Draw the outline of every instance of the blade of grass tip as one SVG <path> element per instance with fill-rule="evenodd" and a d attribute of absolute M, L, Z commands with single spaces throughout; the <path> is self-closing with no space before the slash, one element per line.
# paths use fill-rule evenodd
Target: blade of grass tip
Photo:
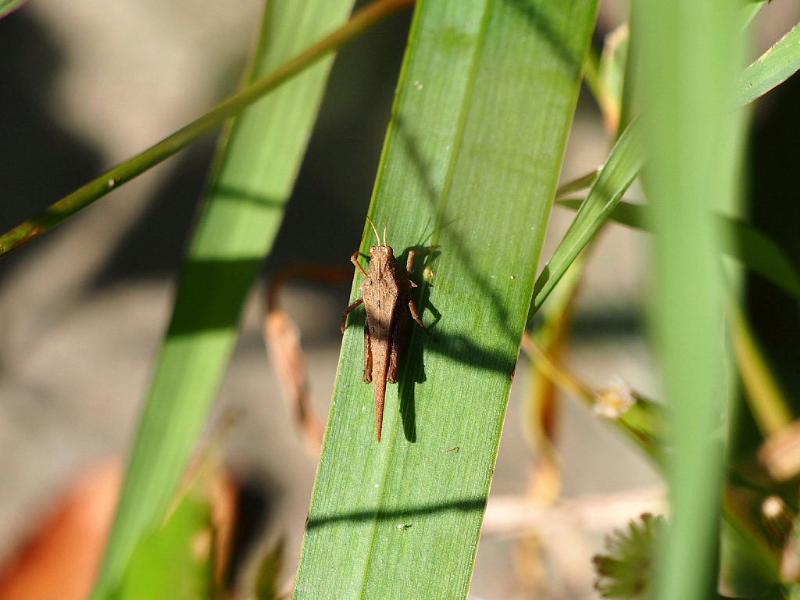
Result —
<path fill-rule="evenodd" d="M 592 186 L 586 201 L 582 206 L 558 247 L 540 274 L 534 290 L 534 296 L 529 313 L 529 321 L 541 306 L 569 267 L 581 251 L 593 238 L 598 230 L 598 225 L 606 220 L 626 190 L 636 177 L 644 161 L 640 140 L 639 128 L 634 121 L 622 134 L 612 150 L 607 161 Z"/>
<path fill-rule="evenodd" d="M 422 268 L 426 282 L 419 291 L 425 321 L 439 313 L 430 338 L 414 328 L 398 374 L 398 386 L 388 386 L 382 443 L 376 443 L 373 390 L 363 380 L 363 333 L 352 325 L 345 335 L 321 461 L 316 479 L 294 598 L 318 598 L 321 590 L 336 590 L 337 598 L 459 599 L 467 596 L 486 501 L 539 254 L 578 93 L 583 62 L 593 27 L 597 3 L 591 0 L 469 0 L 426 0 L 418 2 L 369 215 L 379 225 L 387 223 L 396 253 L 425 244 L 437 246 Z M 366 228 L 361 250 L 369 246 Z"/>
<path fill-rule="evenodd" d="M 800 274 L 781 247 L 771 238 L 753 226 L 739 219 L 721 215 L 716 216 L 720 233 L 722 252 L 781 288 L 795 298 L 800 299 Z M 621 201 L 613 209 L 607 219 L 630 228 L 650 232 L 647 222 L 647 205 Z M 577 198 L 556 199 L 557 205 L 578 211 L 585 200 Z"/>
<path fill-rule="evenodd" d="M 800 69 L 800 24 L 797 24 L 785 35 L 754 62 L 747 67 L 740 78 L 735 98 L 736 104 L 740 106 L 747 104 L 771 90 L 786 80 Z"/>
<path fill-rule="evenodd" d="M 727 0 L 711 0 L 701 3 L 690 0 L 643 0 L 637 3 L 635 53 L 643 103 L 642 123 L 648 158 L 649 215 L 654 232 L 652 266 L 655 284 L 652 323 L 671 423 L 672 452 L 667 469 L 670 488 L 671 524 L 664 549 L 660 554 L 655 588 L 657 600 L 681 600 L 710 597 L 716 592 L 718 577 L 718 554 L 723 454 L 719 436 L 721 415 L 726 409 L 723 392 L 725 352 L 722 331 L 722 295 L 718 257 L 718 230 L 712 213 L 737 195 L 735 171 L 741 149 L 736 136 L 742 115 L 727 109 L 733 94 L 742 46 L 737 5 Z"/>
<path fill-rule="evenodd" d="M 96 588 L 95 598 L 111 595 L 138 540 L 159 523 L 169 505 L 192 448 L 207 417 L 235 341 L 241 307 L 262 262 L 274 240 L 309 137 L 332 62 L 331 58 L 309 69 L 237 119 L 219 147 L 204 206 L 179 283 L 172 316 L 133 445 L 119 505 Z M 267 3 L 252 78 L 271 71 L 324 32 L 346 21 L 354 0 L 317 1 L 273 0 Z"/>
<path fill-rule="evenodd" d="M 273 64 L 274 70 L 262 73 L 262 77 L 220 103 L 206 113 L 149 148 L 108 170 L 56 202 L 39 214 L 8 231 L 0 236 L 0 257 L 47 233 L 84 208 L 173 155 L 223 123 L 303 71 L 352 40 L 389 15 L 412 4 L 414 0 L 376 0 L 357 13 L 345 24 L 312 44 L 313 40 L 306 40 L 310 45 L 301 51 L 301 47 L 297 47 L 298 54 L 286 56 L 283 64 Z"/>

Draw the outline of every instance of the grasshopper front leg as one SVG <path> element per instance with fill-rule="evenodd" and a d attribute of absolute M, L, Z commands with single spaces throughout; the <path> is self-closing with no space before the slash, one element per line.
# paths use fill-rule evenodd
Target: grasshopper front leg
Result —
<path fill-rule="evenodd" d="M 352 254 L 350 259 L 351 263 L 359 270 L 364 277 L 369 278 L 369 274 L 366 271 L 358 261 L 359 254 L 358 250 Z"/>
<path fill-rule="evenodd" d="M 341 322 L 341 331 L 343 335 L 347 327 L 346 326 L 347 318 L 349 314 L 363 303 L 363 298 L 359 298 L 354 302 L 346 308 L 343 314 Z"/>

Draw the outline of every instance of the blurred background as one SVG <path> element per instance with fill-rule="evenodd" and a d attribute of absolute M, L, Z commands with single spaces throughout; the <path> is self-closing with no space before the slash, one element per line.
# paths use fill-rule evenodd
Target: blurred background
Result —
<path fill-rule="evenodd" d="M 175 280 L 192 228 L 216 140 L 210 136 L 102 200 L 53 233 L 0 260 L 0 476 L 0 563 L 8 561 L 79 475 L 103 461 L 124 459 L 170 312 Z M 115 0 L 34 0 L 0 22 L 0 229 L 7 230 L 105 169 L 156 141 L 204 111 L 234 88 L 257 32 L 262 1 L 241 0 L 234 5 L 202 0 Z M 212 422 L 208 430 L 222 439 L 225 461 L 239 489 L 239 509 L 249 535 L 239 541 L 242 560 L 279 537 L 286 536 L 285 576 L 291 577 L 298 555 L 316 464 L 294 423 L 269 363 L 262 336 L 265 283 L 294 262 L 344 268 L 359 242 L 409 24 L 409 13 L 389 19 L 340 52 L 333 70 L 318 122 L 276 245 L 246 308 L 240 338 L 217 403 L 216 415 L 233 415 L 224 432 Z M 529 389 L 529 365 L 523 358 L 515 380 L 472 588 L 473 598 L 594 598 L 591 559 L 608 530 L 660 504 L 659 480 L 640 455 L 583 406 L 566 396 L 557 440 L 562 470 L 562 500 L 545 514 L 519 514 L 531 482 L 533 455 L 521 429 L 522 402 Z M 565 363 L 570 371 L 594 387 L 606 387 L 619 378 L 646 396 L 659 396 L 644 330 L 646 237 L 612 224 L 601 236 L 582 286 Z M 800 126 L 800 83 L 795 77 L 762 100 L 753 118 L 748 175 L 752 219 L 798 258 L 800 212 L 793 165 Z M 339 319 L 350 288 L 292 282 L 283 290 L 282 304 L 299 323 L 309 370 L 311 401 L 324 418 L 332 391 L 340 344 Z M 793 302 L 756 279 L 748 287 L 748 304 L 760 318 L 754 323 L 791 396 L 800 397 L 797 346 L 800 324 Z M 591 96 L 582 94 L 562 177 L 565 181 L 599 166 L 608 152 L 608 139 Z M 799 20 L 798 4 L 778 0 L 765 9 L 754 27 L 753 56 L 762 51 Z M 602 1 L 596 45 L 628 14 L 625 1 Z M 555 208 L 545 260 L 573 215 Z M 614 508 L 606 519 L 592 518 L 593 510 Z"/>

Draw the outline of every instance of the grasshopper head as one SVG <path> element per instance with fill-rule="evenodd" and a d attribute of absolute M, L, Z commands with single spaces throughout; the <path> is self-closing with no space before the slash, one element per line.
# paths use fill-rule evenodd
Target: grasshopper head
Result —
<path fill-rule="evenodd" d="M 370 248 L 370 256 L 373 258 L 386 259 L 393 258 L 393 251 L 392 247 L 384 244 L 382 245 L 374 246 Z"/>

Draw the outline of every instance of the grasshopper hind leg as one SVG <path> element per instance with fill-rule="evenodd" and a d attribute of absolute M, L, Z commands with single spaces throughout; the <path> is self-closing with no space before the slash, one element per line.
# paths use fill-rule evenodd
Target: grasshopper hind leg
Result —
<path fill-rule="evenodd" d="M 389 361 L 387 373 L 387 381 L 390 383 L 397 383 L 398 377 L 398 372 L 401 359 L 404 353 L 407 342 L 409 330 L 409 322 L 407 316 L 403 315 L 398 315 L 393 326 L 390 346 Z"/>
<path fill-rule="evenodd" d="M 372 381 L 373 362 L 371 342 L 367 324 L 365 324 L 364 333 L 364 373 L 363 378 L 366 383 L 371 383 Z"/>

